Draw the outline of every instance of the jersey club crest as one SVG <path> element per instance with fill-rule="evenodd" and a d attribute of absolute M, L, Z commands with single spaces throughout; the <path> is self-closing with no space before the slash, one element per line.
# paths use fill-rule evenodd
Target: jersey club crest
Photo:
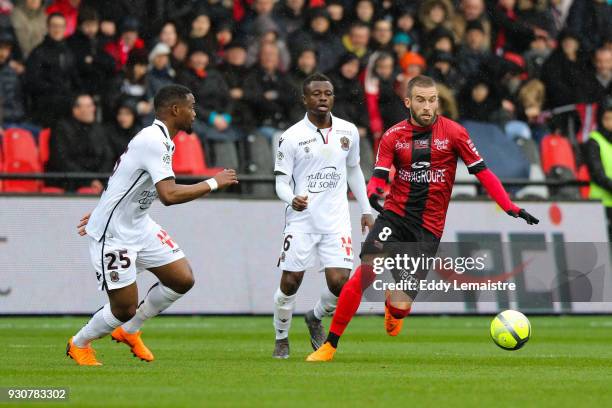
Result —
<path fill-rule="evenodd" d="M 350 146 L 350 141 L 348 137 L 344 136 L 340 139 L 341 148 L 344 149 L 342 150 L 348 151 Z"/>

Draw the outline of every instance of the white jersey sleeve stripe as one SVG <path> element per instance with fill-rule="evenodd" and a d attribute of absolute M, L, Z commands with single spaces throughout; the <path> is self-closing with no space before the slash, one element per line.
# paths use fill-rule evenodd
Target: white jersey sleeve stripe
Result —
<path fill-rule="evenodd" d="M 482 159 L 475 161 L 476 162 L 470 164 L 465 167 L 468 167 L 469 168 L 474 166 L 484 161 L 482 160 L 484 159 Z"/>

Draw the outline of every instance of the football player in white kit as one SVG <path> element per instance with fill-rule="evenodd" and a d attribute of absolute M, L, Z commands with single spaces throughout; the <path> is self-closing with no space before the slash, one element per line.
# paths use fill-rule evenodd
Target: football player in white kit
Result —
<path fill-rule="evenodd" d="M 359 203 L 362 215 L 361 221 L 362 231 L 373 226 L 374 222 L 367 196 L 364 177 L 360 167 L 359 134 L 356 125 L 331 115 L 334 101 L 333 86 L 328 78 L 321 74 L 314 74 L 303 81 L 303 102 L 307 111 L 303 120 L 297 123 L 284 132 L 279 141 L 275 168 L 277 196 L 286 203 L 283 243 L 278 265 L 282 271 L 280 285 L 274 295 L 274 323 L 276 338 L 273 358 L 289 358 L 289 344 L 288 335 L 297 292 L 306 268 L 313 266 L 314 259 L 317 255 L 325 271 L 327 286 L 313 309 L 304 316 L 310 333 L 312 347 L 316 350 L 325 340 L 326 336 L 321 319 L 334 313 L 339 294 L 353 267 L 353 255 L 349 209 L 347 195 L 347 183 Z"/>
<path fill-rule="evenodd" d="M 114 340 L 127 344 L 134 355 L 145 361 L 152 361 L 155 357 L 142 341 L 140 329 L 145 321 L 162 312 L 189 290 L 195 282 L 190 266 L 178 244 L 148 215 L 148 209 L 158 196 L 165 206 L 188 202 L 221 188 L 238 183 L 235 171 L 226 169 L 212 178 L 193 185 L 176 185 L 172 165 L 174 149 L 173 137 L 180 131 L 190 132 L 196 115 L 194 109 L 195 99 L 190 90 L 184 86 L 172 85 L 161 89 L 154 98 L 156 118 L 152 125 L 143 129 L 131 140 L 126 150 L 117 162 L 107 187 L 91 215 L 82 218 L 78 233 L 88 236 L 91 260 L 97 275 L 99 289 L 107 292 L 109 300 L 76 335 L 69 339 L 66 353 L 80 365 L 100 365 L 90 344 L 94 340 L 110 334 Z M 160 281 L 151 287 L 143 301 L 138 306 L 137 274 L 146 269 L 155 275 Z"/>

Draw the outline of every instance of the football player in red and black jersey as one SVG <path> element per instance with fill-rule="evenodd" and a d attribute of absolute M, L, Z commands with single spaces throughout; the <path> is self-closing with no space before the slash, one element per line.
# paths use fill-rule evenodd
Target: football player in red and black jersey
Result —
<path fill-rule="evenodd" d="M 529 224 L 537 224 L 539 220 L 512 202 L 497 176 L 487 168 L 465 129 L 457 123 L 438 114 L 438 94 L 435 82 L 427 76 L 417 76 L 408 83 L 405 104 L 409 111 L 409 118 L 388 129 L 382 137 L 377 155 L 374 173 L 368 184 L 368 195 L 374 204 L 385 187 L 391 166 L 397 170 L 388 195 L 373 228 L 365 240 L 361 255 L 362 263 L 342 290 L 326 342 L 316 351 L 307 357 L 307 361 L 328 361 L 332 359 L 337 348 L 339 339 L 359 306 L 363 291 L 372 284 L 375 276 L 371 262 L 384 243 L 419 243 L 419 251 L 434 257 L 442 234 L 455 176 L 458 158 L 462 158 L 470 173 L 475 175 L 491 197 L 509 216 L 522 218 Z M 385 322 L 387 333 L 393 336 L 398 335 L 404 318 L 410 311 L 416 292 L 399 292 L 387 293 L 385 305 Z"/>

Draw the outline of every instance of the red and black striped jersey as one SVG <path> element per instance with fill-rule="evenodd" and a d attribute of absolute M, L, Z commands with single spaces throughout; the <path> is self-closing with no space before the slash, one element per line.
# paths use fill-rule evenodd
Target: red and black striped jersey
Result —
<path fill-rule="evenodd" d="M 396 170 L 395 176 L 391 184 L 390 193 L 386 198 L 384 208 L 395 213 L 441 237 L 443 232 L 446 214 L 454 182 L 458 157 L 463 160 L 472 175 L 486 168 L 466 129 L 459 124 L 445 117 L 439 116 L 431 126 L 421 127 L 413 125 L 409 120 L 405 120 L 388 129 L 382 137 L 377 154 L 374 175 L 387 173 L 393 164 Z"/>

